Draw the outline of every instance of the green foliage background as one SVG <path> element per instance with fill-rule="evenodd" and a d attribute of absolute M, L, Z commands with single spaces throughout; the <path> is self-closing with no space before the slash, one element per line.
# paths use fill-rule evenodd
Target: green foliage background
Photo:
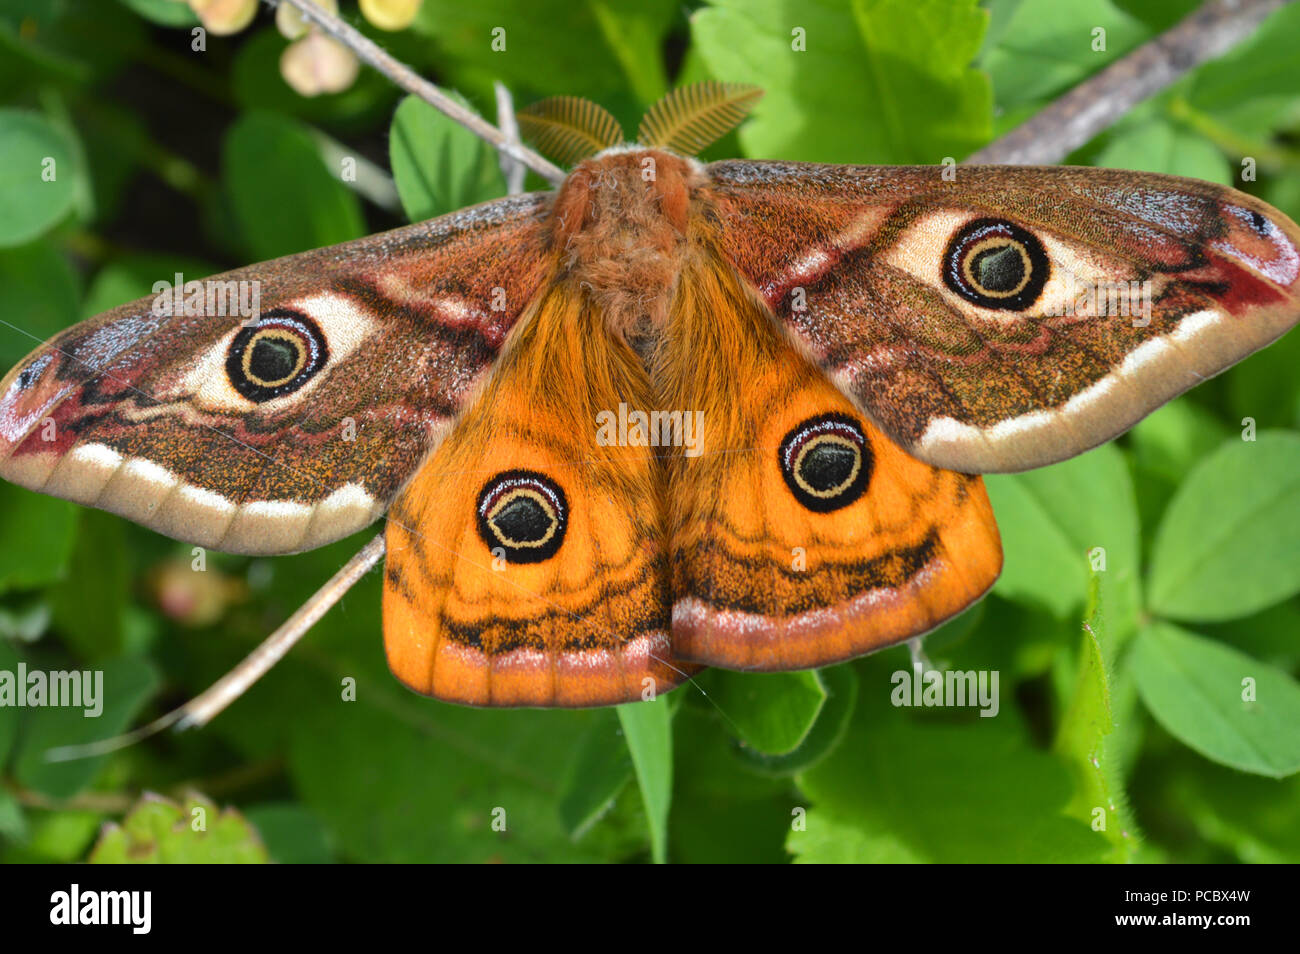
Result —
<path fill-rule="evenodd" d="M 817 673 L 750 675 L 712 672 L 654 704 L 585 712 L 473 711 L 418 698 L 395 683 L 382 659 L 378 574 L 367 578 L 266 678 L 204 731 L 158 737 L 105 758 L 51 765 L 48 747 L 101 738 L 157 715 L 204 688 L 289 614 L 374 532 L 303 556 L 256 561 L 211 554 L 206 574 L 189 572 L 190 549 L 110 516 L 0 484 L 0 668 L 102 668 L 109 689 L 103 717 L 85 720 L 77 710 L 0 708 L 0 857 L 10 862 L 180 858 L 303 861 L 1300 861 L 1300 335 L 1294 334 L 1150 417 L 1123 439 L 1053 468 L 987 480 L 1006 545 L 1006 570 L 990 597 L 927 639 L 929 657 L 950 667 L 1000 672 L 1000 714 L 892 707 L 890 674 L 910 665 L 903 647 Z M 0 371 L 59 328 L 145 293 L 159 277 L 202 275 L 429 217 L 503 192 L 493 153 L 367 69 L 347 92 L 306 100 L 286 88 L 276 66 L 284 44 L 264 11 L 248 32 L 191 51 L 187 9 L 164 0 L 0 0 Z M 1188 12 L 1191 0 L 641 0 L 427 0 L 413 28 L 379 38 L 394 54 L 492 117 L 492 80 L 505 81 L 521 104 L 547 95 L 576 94 L 603 102 L 631 131 L 646 106 L 674 85 L 705 78 L 759 83 L 768 91 L 749 122 L 706 154 L 863 163 L 933 162 L 966 155 Z M 1196 70 L 1071 157 L 1072 162 L 1186 174 L 1244 188 L 1300 219 L 1300 7 L 1285 7 L 1231 55 Z M 185 624 L 160 609 L 159 592 L 206 598 L 209 621 Z M 336 178 L 341 154 L 373 162 L 374 202 Z M 206 835 L 184 824 L 197 804 L 211 809 Z M 56 157 L 58 182 L 38 182 L 41 158 Z M 1256 160 L 1259 180 L 1241 182 L 1242 157 Z M 490 49 L 496 26 L 506 28 L 506 52 Z M 1105 569 L 1093 573 L 1088 553 L 1104 547 Z M 793 28 L 805 30 L 806 52 L 791 50 Z M 1242 440 L 1243 418 L 1254 419 L 1258 440 Z M 356 701 L 341 700 L 346 678 L 356 679 Z M 1255 680 L 1255 701 L 1241 701 L 1244 678 Z M 398 196 L 382 200 L 390 168 Z"/>

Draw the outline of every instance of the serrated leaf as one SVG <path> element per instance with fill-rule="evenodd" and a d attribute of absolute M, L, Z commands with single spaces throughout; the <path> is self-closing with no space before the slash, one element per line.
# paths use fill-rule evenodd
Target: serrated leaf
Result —
<path fill-rule="evenodd" d="M 1136 829 L 1122 783 L 1112 708 L 1105 612 L 1102 604 L 1100 580 L 1094 575 L 1091 582 L 1089 611 L 1082 627 L 1082 639 L 1074 687 L 1060 720 L 1053 748 L 1067 759 L 1076 779 L 1075 791 L 1065 813 L 1095 827 L 1099 818 L 1104 821 L 1103 833 L 1113 846 L 1112 861 L 1129 862 L 1138 848 Z"/>
<path fill-rule="evenodd" d="M 1150 571 L 1150 607 L 1159 614 L 1178 620 L 1215 622 L 1248 615 L 1300 592 L 1300 434 L 1265 430 L 1253 441 L 1229 440 L 1190 473 L 1170 502 L 1155 536 Z"/>
<path fill-rule="evenodd" d="M 640 123 L 637 140 L 643 145 L 666 147 L 684 155 L 693 156 L 740 124 L 763 94 L 763 90 L 754 85 L 738 83 L 722 83 L 709 81 L 694 84 L 674 90 L 652 105 Z"/>
<path fill-rule="evenodd" d="M 530 105 L 517 113 L 521 134 L 526 139 L 534 143 L 538 150 L 563 166 L 571 166 L 623 141 L 623 133 L 616 119 L 600 105 L 580 97 L 562 96 L 545 99 Z"/>
<path fill-rule="evenodd" d="M 795 18 L 785 0 L 712 0 L 691 16 L 693 44 L 714 78 L 760 85 L 766 94 L 738 135 L 746 155 L 758 158 L 855 163 L 937 163 L 945 156 L 963 157 L 987 141 L 991 127 L 992 95 L 988 78 L 971 66 L 989 19 L 974 0 L 917 3 L 913 0 L 814 0 L 801 4 Z"/>
<path fill-rule="evenodd" d="M 1159 723 L 1180 741 L 1211 760 L 1247 772 L 1281 778 L 1300 770 L 1300 687 L 1289 675 L 1235 650 L 1171 624 L 1157 622 L 1143 629 L 1134 645 L 1132 664 L 1142 701 Z"/>
<path fill-rule="evenodd" d="M 155 795 L 145 795 L 119 824 L 106 825 L 88 860 L 91 864 L 205 864 L 266 863 L 270 860 L 266 848 L 253 827 L 233 808 L 220 809 L 204 796 L 196 795 L 179 804 Z"/>

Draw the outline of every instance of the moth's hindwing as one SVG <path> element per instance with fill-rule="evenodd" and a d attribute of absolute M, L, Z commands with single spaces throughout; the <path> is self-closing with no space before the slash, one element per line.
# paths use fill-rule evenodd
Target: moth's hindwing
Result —
<path fill-rule="evenodd" d="M 698 410 L 703 438 L 692 457 L 682 452 L 669 457 L 669 544 L 673 578 L 673 649 L 680 659 L 743 670 L 787 670 L 824 666 L 928 631 L 981 597 L 995 580 L 1003 563 L 998 531 L 981 478 L 933 467 L 911 457 L 885 436 L 779 335 L 768 316 L 723 261 L 687 270 L 668 331 L 669 407 Z"/>
<path fill-rule="evenodd" d="M 695 669 L 673 662 L 669 639 L 669 595 L 661 516 L 664 497 L 661 466 L 648 449 L 600 439 L 600 414 L 623 403 L 650 408 L 654 402 L 646 372 L 630 348 L 612 335 L 574 282 L 555 285 L 516 330 L 486 390 L 394 504 L 388 524 L 384 614 L 385 645 L 391 670 L 408 688 L 449 701 L 492 706 L 593 706 L 639 700 L 671 688 Z"/>

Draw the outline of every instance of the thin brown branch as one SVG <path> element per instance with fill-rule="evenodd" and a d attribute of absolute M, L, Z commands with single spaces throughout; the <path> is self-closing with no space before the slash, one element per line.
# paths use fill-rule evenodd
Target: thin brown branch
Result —
<path fill-rule="evenodd" d="M 278 0 L 289 4 L 299 11 L 304 18 L 347 47 L 361 60 L 382 73 L 397 86 L 422 99 L 487 142 L 499 151 L 517 160 L 557 186 L 566 177 L 563 171 L 540 155 L 516 142 L 511 142 L 506 134 L 454 100 L 434 85 L 397 60 L 350 25 L 308 0 Z"/>
<path fill-rule="evenodd" d="M 1222 55 L 1250 36 L 1265 18 L 1291 0 L 1212 0 L 1170 29 L 1104 69 L 1059 98 L 1024 123 L 970 156 L 965 162 L 1024 165 L 1055 165 L 1140 103 L 1161 91 L 1196 66 Z"/>
<path fill-rule="evenodd" d="M 285 622 L 252 651 L 234 668 L 201 694 L 144 726 L 123 734 L 91 743 L 66 746 L 49 750 L 45 754 L 46 761 L 54 762 L 74 760 L 102 755 L 136 743 L 174 725 L 178 730 L 206 725 L 276 664 L 344 594 L 379 562 L 385 552 L 385 537 L 381 532 L 355 554 L 345 565 Z"/>

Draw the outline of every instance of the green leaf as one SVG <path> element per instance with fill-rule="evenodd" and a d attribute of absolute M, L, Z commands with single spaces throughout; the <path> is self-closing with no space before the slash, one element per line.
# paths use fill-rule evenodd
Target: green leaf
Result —
<path fill-rule="evenodd" d="M 380 679 L 392 680 L 384 672 L 358 677 L 358 703 L 340 703 L 337 683 L 310 692 L 306 683 L 278 701 L 275 717 L 289 724 L 310 711 L 310 720 L 283 726 L 291 730 L 290 769 L 301 798 L 338 838 L 340 850 L 352 861 L 401 863 L 595 860 L 589 851 L 574 845 L 558 820 L 556 784 L 588 718 L 585 713 L 479 712 L 422 700 L 400 700 Z M 268 718 L 265 702 L 245 719 Z M 284 680 L 266 688 L 283 693 Z M 377 636 L 371 651 L 382 655 Z M 346 664 L 343 672 L 358 672 Z"/>
<path fill-rule="evenodd" d="M 1229 853 L 1230 859 L 1245 863 L 1286 864 L 1300 863 L 1300 774 L 1281 780 L 1247 774 L 1212 764 L 1182 749 L 1183 759 L 1163 758 L 1149 775 L 1158 787 L 1159 802 L 1149 808 L 1180 828 L 1169 841 L 1171 849 L 1185 855 L 1207 843 Z M 1193 828 L 1195 839 L 1186 838 L 1186 826 Z M 1185 858 L 1176 856 L 1171 860 L 1180 861 Z"/>
<path fill-rule="evenodd" d="M 1300 364 L 1300 334 L 1286 334 L 1282 338 L 1236 365 L 1225 376 L 1235 424 L 1244 427 L 1248 417 L 1258 429 L 1278 427 L 1300 428 L 1300 376 L 1293 373 Z M 1300 217 L 1299 208 L 1291 211 L 1292 217 Z"/>
<path fill-rule="evenodd" d="M 1083 823 L 1064 815 L 1071 789 L 1067 768 L 1059 757 L 1034 749 L 1013 714 L 1009 699 L 1005 701 L 999 718 L 974 718 L 965 725 L 937 724 L 890 706 L 891 682 L 887 664 L 858 664 L 862 681 L 857 711 L 844 742 L 831 755 L 797 779 L 811 805 L 802 821 L 797 817 L 786 844 L 800 862 L 1079 862 L 1100 860 L 1109 845 Z"/>
<path fill-rule="evenodd" d="M 1143 703 L 1161 725 L 1183 743 L 1213 761 L 1248 772 L 1280 778 L 1300 771 L 1300 687 L 1289 675 L 1239 652 L 1168 623 L 1155 623 L 1143 629 L 1134 645 L 1132 664 Z"/>
<path fill-rule="evenodd" d="M 217 273 L 221 268 L 197 259 L 161 254 L 130 254 L 116 259 L 96 273 L 86 293 L 81 310 L 82 317 L 87 318 L 151 294 L 155 283 L 159 281 L 175 282 L 175 275 L 179 272 L 188 281 Z"/>
<path fill-rule="evenodd" d="M 19 710 L 13 706 L 0 706 L 0 774 L 4 771 L 8 763 L 8 759 L 18 735 L 19 721 Z M 16 673 L 20 658 L 15 649 L 6 640 L 0 640 L 0 673 Z"/>
<path fill-rule="evenodd" d="M 981 57 L 981 64 L 990 74 L 999 109 L 1022 119 L 1039 106 L 1068 90 L 1145 40 L 1152 31 L 1107 0 L 1075 0 L 1067 5 L 1051 0 L 1023 0 L 1002 28 L 1000 40 Z M 1099 39 L 1093 32 L 1099 29 L 1105 30 L 1105 49 L 1096 49 Z M 1008 121 L 999 121 L 999 131 L 1008 128 Z"/>
<path fill-rule="evenodd" d="M 65 132 L 39 114 L 13 109 L 0 109 L 0 153 L 5 157 L 0 169 L 0 246 L 16 246 L 33 240 L 63 219 L 72 209 L 83 186 L 78 179 L 85 174 L 80 166 L 76 144 Z"/>
<path fill-rule="evenodd" d="M 743 673 L 724 671 L 714 672 L 709 679 L 710 693 L 742 743 L 761 753 L 777 756 L 791 752 L 804 741 L 821 713 L 827 694 L 816 674 L 810 671 L 781 673 Z"/>
<path fill-rule="evenodd" d="M 1100 580 L 1094 575 L 1090 589 L 1090 609 L 1082 629 L 1082 641 L 1074 688 L 1058 726 L 1053 749 L 1066 758 L 1076 778 L 1074 795 L 1066 809 L 1067 814 L 1095 827 L 1101 820 L 1104 824 L 1103 833 L 1113 847 L 1111 859 L 1117 862 L 1130 862 L 1138 846 L 1134 821 L 1129 809 L 1116 754 L 1115 721 L 1112 712 L 1108 656 L 1106 622 L 1100 595 Z"/>
<path fill-rule="evenodd" d="M 818 670 L 813 674 L 824 697 L 815 720 L 800 740 L 797 746 L 783 754 L 771 755 L 754 747 L 738 747 L 737 754 L 745 766 L 758 773 L 774 776 L 788 776 L 812 767 L 837 747 L 843 739 L 855 706 L 857 691 L 857 675 L 850 665 L 841 665 Z M 734 715 L 733 710 L 727 709 L 728 715 Z"/>
<path fill-rule="evenodd" d="M 29 828 L 27 819 L 22 807 L 16 797 L 7 790 L 0 788 L 0 844 L 7 840 L 18 842 L 26 841 L 29 836 Z"/>
<path fill-rule="evenodd" d="M 74 323 L 79 317 L 78 307 L 79 291 L 76 274 L 63 256 L 46 240 L 11 249 L 0 249 L 0 376 L 46 340 Z"/>
<path fill-rule="evenodd" d="M 672 798 L 673 774 L 672 739 L 672 715 L 667 697 L 660 695 L 652 701 L 626 704 L 616 707 L 641 793 L 650 833 L 652 856 L 656 863 L 664 863 L 666 858 L 668 817 Z"/>
<path fill-rule="evenodd" d="M 54 625 L 69 646 L 74 648 L 82 659 L 93 662 L 120 654 L 124 649 L 124 618 L 130 590 L 130 565 L 121 556 L 125 549 L 125 524 L 120 516 L 92 509 L 81 509 L 76 545 L 63 579 L 52 587 L 49 593 Z"/>
<path fill-rule="evenodd" d="M 767 92 L 738 134 L 747 156 L 828 162 L 937 163 L 945 156 L 962 157 L 987 141 L 990 131 L 991 93 L 987 77 L 971 67 L 989 18 L 973 0 L 854 0 L 850 3 L 816 0 L 801 4 L 794 18 L 783 0 L 713 0 L 691 17 L 694 44 L 716 79 L 757 84 Z M 806 50 L 797 51 L 795 29 L 802 30 Z"/>
<path fill-rule="evenodd" d="M 1300 76 L 1294 68 L 1295 38 L 1300 29 L 1300 8 L 1288 5 L 1274 12 L 1249 39 L 1195 71 L 1187 101 L 1193 108 L 1209 114 L 1238 134 L 1268 139 L 1283 122 L 1294 121 L 1295 102 L 1300 93 Z"/>
<path fill-rule="evenodd" d="M 454 68 L 462 89 L 474 87 L 476 101 L 491 103 L 491 79 L 499 79 L 511 89 L 519 106 L 546 95 L 573 95 L 597 100 L 634 129 L 637 115 L 625 114 L 620 105 L 645 107 L 662 92 L 662 49 L 671 23 L 682 15 L 677 0 L 641 0 L 634 4 L 595 0 L 575 4 L 569 0 L 536 0 L 522 5 L 516 0 L 476 0 L 475 4 L 452 0 L 425 0 L 413 27 L 437 42 L 436 63 Z"/>
<path fill-rule="evenodd" d="M 334 861 L 329 834 L 317 817 L 299 805 L 290 803 L 256 805 L 245 812 L 245 817 L 265 845 L 271 860 L 281 864 L 322 864 Z"/>
<path fill-rule="evenodd" d="M 288 781 L 300 802 L 330 831 L 340 860 L 352 862 L 556 862 L 601 860 L 608 822 L 603 818 L 580 843 L 574 843 L 561 823 L 557 806 L 560 787 L 584 732 L 601 714 L 595 711 L 486 710 L 443 704 L 411 693 L 392 677 L 384 657 L 381 616 L 382 574 L 371 573 L 350 590 L 343 602 L 315 625 L 309 637 L 205 730 L 250 761 L 287 759 Z M 250 612 L 234 612 L 215 631 L 174 631 L 164 643 L 173 661 L 168 670 L 193 695 L 224 674 L 299 606 L 375 533 L 372 528 L 336 544 L 299 555 L 255 562 L 256 596 Z M 356 701 L 343 700 L 344 679 L 355 680 Z"/>
<path fill-rule="evenodd" d="M 1234 184 L 1234 169 L 1220 150 L 1203 136 L 1177 126 L 1162 116 L 1146 115 L 1129 123 L 1114 135 L 1095 158 L 1093 164 L 1102 167 L 1169 174 L 1202 179 L 1230 186 Z"/>
<path fill-rule="evenodd" d="M 0 593 L 10 589 L 42 586 L 61 578 L 73 550 L 78 509 L 68 502 L 36 494 L 8 483 L 0 483 Z"/>
<path fill-rule="evenodd" d="M 233 808 L 220 809 L 204 796 L 190 796 L 182 806 L 157 795 L 145 795 L 125 817 L 120 825 L 109 823 L 88 858 L 91 864 L 233 864 L 266 863 L 270 860 L 266 848 L 251 825 Z"/>
<path fill-rule="evenodd" d="M 589 8 L 610 50 L 618 61 L 635 95 L 644 103 L 653 103 L 669 90 L 664 69 L 662 51 L 666 21 L 675 11 L 669 0 L 661 0 L 651 3 L 621 4 L 611 0 L 589 0 Z"/>
<path fill-rule="evenodd" d="M 573 839 L 580 839 L 608 810 L 633 776 L 633 766 L 627 744 L 621 732 L 619 718 L 614 712 L 602 711 L 592 723 L 577 746 L 574 759 L 560 792 L 558 808 L 562 822 Z"/>
<path fill-rule="evenodd" d="M 1219 621 L 1250 614 L 1300 592 L 1300 435 L 1286 432 L 1260 432 L 1255 441 L 1230 440 L 1193 470 L 1170 503 L 1154 540 L 1150 581 L 1150 606 L 1159 614 L 1180 620 Z"/>
<path fill-rule="evenodd" d="M 423 221 L 504 195 L 505 184 L 500 171 L 495 150 L 465 128 L 415 96 L 408 96 L 397 109 L 390 134 L 390 160 L 397 189 L 407 216 L 412 221 Z M 463 98 L 453 96 L 464 106 Z"/>
<path fill-rule="evenodd" d="M 1202 624 L 1198 628 L 1203 635 L 1231 646 L 1255 658 L 1260 659 L 1285 671 L 1300 671 L 1300 639 L 1296 638 L 1300 630 L 1300 607 L 1294 599 L 1274 606 L 1255 614 L 1217 624 Z"/>
<path fill-rule="evenodd" d="M 1216 449 L 1230 434 L 1220 417 L 1187 396 L 1164 406 L 1139 422 L 1127 436 L 1132 453 L 1135 489 L 1142 524 L 1144 556 L 1148 555 L 1152 537 L 1169 502 L 1189 471 L 1204 457 Z"/>
<path fill-rule="evenodd" d="M 269 259 L 348 241 L 364 234 L 365 228 L 356 194 L 327 169 L 311 136 L 297 122 L 260 111 L 243 115 L 227 133 L 223 150 L 223 173 L 234 216 L 250 258 Z"/>
<path fill-rule="evenodd" d="M 46 753 L 51 749 L 94 742 L 119 734 L 130 726 L 131 721 L 157 689 L 160 681 L 156 668 L 148 660 L 132 657 L 121 657 L 96 664 L 96 669 L 79 670 L 85 685 L 87 673 L 97 690 L 96 706 L 103 706 L 98 715 L 93 715 L 94 707 L 78 706 L 46 706 L 28 709 L 13 774 L 22 784 L 56 798 L 69 798 L 88 785 L 105 762 L 106 756 L 59 762 L 46 761 Z M 29 661 L 28 670 L 48 671 Z"/>
<path fill-rule="evenodd" d="M 1127 14 L 1143 21 L 1152 31 L 1162 31 L 1172 26 L 1200 6 L 1199 0 L 1115 0 L 1115 5 Z"/>
<path fill-rule="evenodd" d="M 186 3 L 175 0 L 120 0 L 123 4 L 151 22 L 166 27 L 197 26 L 199 21 L 192 8 Z"/>
<path fill-rule="evenodd" d="M 670 833 L 671 859 L 678 864 L 737 863 L 785 863 L 789 857 L 784 845 L 795 806 L 788 778 L 757 774 L 735 756 L 736 743 L 720 713 L 700 697 L 690 697 L 674 717 L 674 786 Z"/>
<path fill-rule="evenodd" d="M 1104 558 L 1103 584 L 1109 591 L 1106 598 L 1114 637 L 1120 641 L 1132 630 L 1138 609 L 1139 554 L 1137 508 L 1131 477 L 1122 454 L 1112 445 L 1107 445 L 1053 466 L 1017 475 L 989 475 L 985 481 L 1003 539 L 1005 566 L 993 592 L 1008 599 L 1048 610 L 1059 618 L 1072 616 L 1084 603 L 1089 568 Z"/>
<path fill-rule="evenodd" d="M 1219 418 L 1188 398 L 1181 398 L 1161 407 L 1138 423 L 1128 435 L 1136 464 L 1173 484 L 1179 484 L 1195 464 L 1220 446 L 1229 433 Z"/>

